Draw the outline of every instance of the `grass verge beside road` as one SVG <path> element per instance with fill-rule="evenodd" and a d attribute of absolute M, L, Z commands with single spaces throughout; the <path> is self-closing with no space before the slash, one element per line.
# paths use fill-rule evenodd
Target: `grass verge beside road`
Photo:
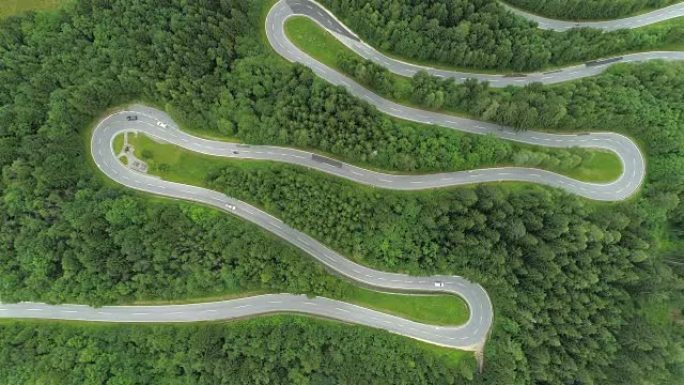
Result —
<path fill-rule="evenodd" d="M 122 135 L 118 135 L 118 136 L 114 138 L 113 145 L 113 150 L 115 154 L 119 154 L 122 150 L 124 145 L 124 136 Z"/>
<path fill-rule="evenodd" d="M 623 171 L 623 166 L 618 157 L 613 153 L 605 151 L 592 151 L 592 156 L 583 162 L 582 166 L 566 171 L 558 172 L 560 173 L 579 180 L 593 182 L 607 182 L 615 180 Z"/>
<path fill-rule="evenodd" d="M 437 325 L 457 325 L 464 324 L 468 319 L 469 314 L 467 306 L 460 298 L 450 295 L 417 295 L 386 293 L 370 290 L 354 286 L 341 299 L 348 302 L 386 312 L 420 322 L 425 322 Z"/>
<path fill-rule="evenodd" d="M 346 55 L 359 56 L 311 19 L 303 16 L 295 16 L 288 19 L 285 23 L 285 32 L 288 39 L 305 52 L 320 62 L 331 68 L 343 73 L 338 64 L 338 58 L 342 55 Z M 399 85 L 407 87 L 411 84 L 411 79 L 391 72 L 390 75 Z M 407 100 L 398 100 L 403 103 L 408 102 Z"/>

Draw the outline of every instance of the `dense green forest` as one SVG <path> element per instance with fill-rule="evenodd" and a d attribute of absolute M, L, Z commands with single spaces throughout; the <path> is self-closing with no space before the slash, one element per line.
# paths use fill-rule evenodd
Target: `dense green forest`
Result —
<path fill-rule="evenodd" d="M 261 286 L 261 270 L 273 271 L 273 286 L 316 293 L 330 290 L 320 267 L 250 226 L 206 208 L 139 195 L 106 181 L 89 162 L 88 127 L 108 108 L 132 100 L 150 100 L 163 105 L 185 125 L 252 142 L 307 146 L 363 162 L 375 151 L 399 139 L 415 155 L 450 148 L 466 159 L 471 147 L 437 142 L 436 148 L 428 146 L 441 130 L 423 130 L 384 118 L 367 105 L 316 78 L 310 71 L 277 58 L 260 36 L 265 2 L 223 1 L 79 1 L 60 12 L 5 19 L 0 24 L 0 296 L 5 300 L 36 300 L 102 303 L 140 298 L 178 297 Z M 453 106 L 515 103 L 530 109 L 553 95 L 565 109 L 549 128 L 618 130 L 634 135 L 649 152 L 649 179 L 641 197 L 621 204 L 596 204 L 540 186 L 501 185 L 438 191 L 431 195 L 366 191 L 338 181 L 284 167 L 248 174 L 225 168 L 208 182 L 265 203 L 283 193 L 282 205 L 270 203 L 287 220 L 361 260 L 385 269 L 464 274 L 485 285 L 492 296 L 498 316 L 487 350 L 484 373 L 473 381 L 484 384 L 603 384 L 676 383 L 682 374 L 681 351 L 682 327 L 673 327 L 679 308 L 670 312 L 671 299 L 681 295 L 681 277 L 661 259 L 660 246 L 664 239 L 676 244 L 682 232 L 682 122 L 681 65 L 657 63 L 620 67 L 603 76 L 559 86 L 490 91 L 485 83 L 454 87 Z M 383 383 L 450 383 L 458 368 L 421 350 L 413 342 L 369 329 L 282 317 L 272 326 L 265 320 L 217 326 L 170 326 L 146 327 L 36 323 L 0 324 L 3 365 L 0 383 L 42 383 L 53 377 L 60 383 L 125 383 L 127 376 L 172 384 L 171 376 L 192 373 L 189 383 L 232 383 Z M 441 163 L 412 165 L 376 163 L 395 170 L 444 167 Z M 452 87 L 422 78 L 414 87 Z M 313 214 L 320 227 L 313 229 L 300 222 Z M 338 212 L 323 211 L 323 202 L 336 203 Z M 332 362 L 314 363 L 319 354 L 329 354 Z M 661 318 L 651 316 L 653 307 L 666 309 Z M 232 186 L 228 176 L 241 179 L 243 186 Z M 406 237 L 408 227 L 421 235 Z M 222 342 L 220 348 L 202 341 Z M 520 128 L 537 124 L 529 119 Z"/>
<path fill-rule="evenodd" d="M 682 127 L 683 95 L 676 90 L 683 88 L 684 66 L 680 63 L 653 62 L 639 65 L 622 65 L 611 68 L 609 72 L 599 77 L 548 87 L 535 84 L 523 88 L 509 87 L 502 90 L 489 88 L 487 84 L 468 79 L 462 86 L 448 79 L 440 79 L 421 72 L 408 82 L 403 78 L 391 74 L 384 68 L 339 49 L 337 58 L 332 60 L 334 66 L 381 94 L 399 101 L 414 103 L 432 109 L 448 110 L 471 115 L 524 129 L 530 128 L 568 130 L 605 129 L 621 132 L 637 138 L 649 153 L 649 181 L 646 185 L 646 198 L 637 204 L 652 213 L 647 220 L 655 237 L 648 243 L 659 250 L 650 250 L 661 255 L 675 271 L 681 274 L 683 262 L 680 251 L 684 238 L 684 205 L 679 204 L 682 194 L 682 172 L 684 168 Z M 681 318 L 682 301 L 676 301 L 674 313 L 669 315 Z M 680 289 L 675 289 L 673 298 L 682 297 Z"/>
<path fill-rule="evenodd" d="M 662 49 L 672 43 L 681 42 L 684 37 L 684 24 L 676 20 L 636 30 L 623 30 L 607 33 L 590 29 L 575 29 L 561 33 L 539 30 L 530 22 L 509 12 L 495 0 L 393 0 L 388 2 L 373 0 L 320 0 L 326 6 L 357 34 L 380 50 L 422 62 L 429 61 L 457 67 L 519 71 L 530 71 L 552 66 L 558 66 L 630 51 Z"/>
<path fill-rule="evenodd" d="M 664 7 L 680 1 L 681 0 L 506 0 L 505 2 L 525 10 L 548 17 L 572 20 L 596 20 L 616 18 L 632 15 L 641 11 Z"/>
<path fill-rule="evenodd" d="M 463 378 L 473 377 L 474 360 L 458 360 L 458 353 L 422 344 L 406 344 L 402 337 L 361 327 L 290 316 L 280 316 L 223 324 L 211 323 L 177 326 L 122 325 L 102 326 L 75 323 L 21 322 L 1 322 L 0 330 L 0 378 L 4 384 L 79 385 L 120 384 L 208 385 L 337 384 L 416 384 L 463 384 Z"/>
<path fill-rule="evenodd" d="M 212 180 L 213 188 L 267 208 L 291 225 L 308 233 L 363 262 L 377 267 L 422 272 L 460 271 L 481 282 L 494 293 L 499 323 L 507 323 L 507 316 L 515 319 L 521 349 L 531 355 L 530 364 L 545 375 L 540 377 L 551 382 L 566 381 L 579 374 L 573 371 L 570 378 L 562 365 L 556 373 L 542 357 L 559 362 L 573 361 L 583 369 L 578 372 L 589 377 L 601 371 L 594 363 L 609 360 L 610 353 L 596 351 L 579 342 L 591 338 L 600 346 L 612 346 L 621 322 L 633 322 L 619 314 L 635 305 L 627 298 L 638 293 L 643 285 L 653 284 L 648 269 L 642 263 L 647 259 L 648 239 L 641 233 L 649 224 L 630 208 L 615 208 L 594 210 L 578 199 L 544 190 L 527 188 L 523 193 L 510 192 L 508 188 L 483 186 L 473 189 L 419 193 L 394 193 L 360 189 L 356 186 L 322 175 L 316 176 L 286 167 L 275 170 L 263 170 L 246 173 L 238 168 L 227 168 Z M 487 370 L 503 374 L 511 369 L 505 364 L 499 367 L 501 357 L 497 355 Z M 513 338 L 500 331 L 496 338 Z M 559 339 L 563 339 L 562 348 L 554 345 Z M 538 298 L 544 298 L 543 307 Z"/>

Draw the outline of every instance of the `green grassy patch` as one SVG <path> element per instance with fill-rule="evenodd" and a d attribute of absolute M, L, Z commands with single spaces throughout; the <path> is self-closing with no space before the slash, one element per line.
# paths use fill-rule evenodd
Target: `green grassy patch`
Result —
<path fill-rule="evenodd" d="M 288 38 L 298 47 L 313 57 L 320 62 L 343 73 L 338 65 L 337 58 L 341 55 L 346 55 L 359 56 L 343 44 L 331 34 L 322 28 L 315 22 L 307 17 L 301 16 L 296 16 L 288 19 L 285 24 L 285 32 Z M 400 87 L 410 85 L 412 79 L 391 73 L 389 74 L 397 83 Z"/>
<path fill-rule="evenodd" d="M 288 19 L 285 24 L 285 32 L 287 37 L 297 46 L 314 57 L 319 61 L 330 67 L 336 67 L 338 54 L 348 52 L 352 52 L 331 34 L 322 28 L 315 22 L 307 17 L 303 16 L 295 16 Z"/>
<path fill-rule="evenodd" d="M 180 151 L 174 144 L 163 143 L 143 134 L 133 133 L 129 133 L 129 144 L 134 148 L 134 153 L 138 158 L 153 162 L 156 166 L 169 165 L 183 165 L 181 158 L 184 151 Z"/>
<path fill-rule="evenodd" d="M 408 295 L 379 292 L 355 287 L 342 299 L 346 301 L 367 307 L 389 312 L 415 321 L 426 322 L 437 325 L 455 325 L 464 324 L 468 319 L 469 312 L 466 303 L 456 296 L 448 295 Z"/>
<path fill-rule="evenodd" d="M 683 322 L 681 319 L 681 312 L 684 301 L 680 301 L 680 303 L 673 302 L 661 302 L 649 304 L 644 308 L 642 309 L 642 313 L 649 322 L 654 325 L 668 325 L 674 322 Z"/>
<path fill-rule="evenodd" d="M 174 305 L 200 303 L 215 302 L 260 295 L 269 293 L 267 291 L 261 290 L 257 290 L 247 291 L 239 289 L 233 289 L 235 290 L 224 291 L 220 294 L 189 298 L 184 298 L 169 300 L 137 300 L 132 303 L 136 305 Z"/>
<path fill-rule="evenodd" d="M 225 159 L 199 154 L 184 150 L 172 144 L 158 142 L 146 135 L 129 133 L 128 138 L 129 144 L 132 145 L 136 157 L 143 160 L 148 164 L 150 172 L 171 181 L 176 181 L 199 186 L 203 185 L 206 177 L 209 173 L 220 168 L 230 162 L 231 165 L 240 164 L 240 162 L 236 162 Z M 268 162 L 251 162 L 256 167 L 265 166 Z"/>
<path fill-rule="evenodd" d="M 124 144 L 124 134 L 119 134 L 114 138 L 112 146 L 113 146 L 113 150 L 115 154 L 119 154 L 122 152 Z"/>
<path fill-rule="evenodd" d="M 18 14 L 24 12 L 34 10 L 38 11 L 39 10 L 54 9 L 68 1 L 62 0 L 0 0 L 0 18 Z"/>
<path fill-rule="evenodd" d="M 272 162 L 242 160 L 233 160 L 199 154 L 182 149 L 172 144 L 163 144 L 155 141 L 146 135 L 128 133 L 129 144 L 133 146 L 135 155 L 147 162 L 151 173 L 159 176 L 166 180 L 200 186 L 206 186 L 206 178 L 212 172 L 227 166 L 256 170 L 275 166 Z M 358 287 L 347 283 L 338 299 L 408 318 L 415 321 L 441 325 L 455 325 L 464 323 L 470 317 L 467 306 L 461 298 L 450 295 L 412 295 L 385 293 Z M 232 298 L 256 294 L 254 293 L 234 292 L 215 297 L 176 301 L 171 303 L 199 302 Z M 170 303 L 155 301 L 154 303 Z"/>
<path fill-rule="evenodd" d="M 603 151 L 592 151 L 590 157 L 584 160 L 579 167 L 566 171 L 560 171 L 560 173 L 579 180 L 595 182 L 608 182 L 616 180 L 623 173 L 623 166 L 618 156 L 611 152 Z"/>
<path fill-rule="evenodd" d="M 675 295 L 666 300 L 658 299 L 648 302 L 639 310 L 646 322 L 646 327 L 651 328 L 651 327 L 669 329 L 684 328 L 684 298 Z M 680 360 L 684 359 L 684 352 L 680 348 L 679 353 Z"/>

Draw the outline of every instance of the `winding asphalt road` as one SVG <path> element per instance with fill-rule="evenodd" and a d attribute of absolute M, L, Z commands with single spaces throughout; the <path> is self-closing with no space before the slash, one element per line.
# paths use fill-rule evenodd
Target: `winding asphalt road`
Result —
<path fill-rule="evenodd" d="M 283 25 L 287 19 L 294 16 L 302 16 L 310 18 L 333 35 L 338 40 L 361 57 L 376 63 L 399 75 L 411 77 L 421 70 L 438 77 L 451 78 L 460 83 L 469 78 L 473 78 L 483 81 L 488 81 L 492 87 L 521 86 L 533 83 L 553 84 L 597 75 L 603 72 L 611 65 L 615 63 L 641 62 L 653 60 L 684 60 L 684 51 L 655 51 L 635 53 L 601 59 L 583 64 L 570 66 L 555 70 L 513 75 L 512 76 L 455 71 L 414 64 L 388 57 L 363 41 L 330 12 L 313 0 L 281 0 L 273 6 L 267 17 L 266 24 L 267 37 L 273 48 L 282 56 L 291 61 L 300 63 L 313 69 L 318 75 L 335 84 L 345 85 L 349 88 L 349 80 L 341 81 L 340 76 L 302 51 L 286 37 Z M 354 90 L 355 95 L 360 93 Z"/>
<path fill-rule="evenodd" d="M 98 168 L 111 179 L 130 188 L 163 196 L 206 204 L 242 218 L 278 236 L 312 256 L 333 272 L 364 285 L 388 291 L 418 293 L 447 293 L 461 296 L 469 306 L 470 319 L 463 325 L 450 327 L 426 325 L 346 303 L 321 297 L 309 298 L 302 295 L 281 294 L 265 295 L 212 303 L 166 306 L 111 306 L 100 308 L 72 305 L 51 305 L 28 303 L 0 305 L 0 317 L 55 319 L 118 322 L 184 322 L 228 319 L 277 312 L 294 312 L 310 314 L 379 328 L 441 346 L 477 351 L 481 349 L 491 324 L 493 314 L 490 300 L 482 287 L 458 276 L 418 277 L 379 271 L 357 264 L 314 239 L 253 206 L 215 191 L 194 186 L 165 181 L 157 177 L 133 171 L 119 161 L 113 149 L 113 138 L 122 132 L 141 132 L 154 138 L 202 153 L 235 158 L 280 159 L 291 156 L 292 162 L 298 165 L 305 153 L 311 159 L 311 154 L 274 147 L 259 146 L 249 147 L 242 145 L 202 139 L 183 133 L 166 113 L 144 106 L 138 105 L 113 114 L 102 120 L 94 130 L 91 142 L 91 153 Z M 130 122 L 126 119 L 130 115 L 137 115 L 138 120 Z M 310 159 L 312 165 L 326 163 Z M 441 282 L 444 286 L 436 287 L 434 282 Z"/>
<path fill-rule="evenodd" d="M 641 27 L 679 17 L 684 16 L 684 2 L 678 3 L 635 16 L 617 19 L 601 21 L 567 21 L 550 19 L 530 13 L 501 2 L 502 5 L 514 13 L 538 24 L 538 28 L 542 29 L 558 31 L 560 32 L 575 28 L 592 28 L 607 31 L 613 31 L 621 29 L 632 29 Z"/>
<path fill-rule="evenodd" d="M 309 254 L 333 272 L 364 285 L 387 291 L 415 293 L 447 293 L 461 296 L 469 306 L 470 318 L 464 325 L 450 327 L 427 325 L 331 299 L 287 294 L 273 294 L 210 303 L 160 306 L 110 306 L 99 308 L 77 305 L 50 305 L 34 303 L 0 304 L 0 318 L 31 318 L 118 322 L 186 322 L 229 319 L 278 312 L 305 313 L 378 328 L 441 346 L 477 351 L 481 351 L 492 323 L 493 311 L 490 299 L 483 287 L 458 276 L 417 277 L 374 270 L 355 263 L 307 235 L 288 226 L 278 219 L 248 204 L 212 190 L 167 181 L 129 169 L 118 160 L 112 149 L 114 136 L 124 132 L 142 132 L 160 141 L 171 143 L 199 153 L 235 158 L 268 160 L 294 164 L 318 170 L 357 182 L 382 188 L 412 190 L 497 181 L 521 181 L 546 184 L 595 200 L 624 200 L 637 191 L 645 176 L 645 163 L 639 149 L 629 138 L 613 133 L 588 133 L 576 135 L 560 135 L 535 132 L 517 133 L 505 127 L 402 106 L 382 98 L 304 54 L 285 37 L 283 24 L 288 17 L 299 14 L 309 16 L 341 38 L 362 43 L 329 13 L 308 0 L 281 0 L 272 9 L 267 18 L 266 29 L 268 38 L 275 50 L 289 60 L 304 63 L 320 76 L 333 84 L 345 86 L 351 93 L 376 106 L 380 111 L 402 119 L 431 124 L 478 134 L 489 134 L 508 140 L 560 148 L 577 146 L 614 151 L 623 163 L 624 172 L 615 182 L 604 184 L 586 183 L 542 170 L 523 168 L 503 168 L 425 175 L 400 175 L 379 173 L 299 150 L 269 146 L 252 146 L 207 140 L 184 133 L 164 112 L 144 106 L 137 105 L 110 115 L 99 123 L 92 135 L 91 151 L 98 168 L 110 178 L 130 188 L 167 197 L 203 203 L 240 217 L 278 236 Z M 541 79 L 545 82 L 561 81 L 596 74 L 591 71 L 565 74 L 561 71 L 550 75 L 558 79 Z M 377 58 L 404 68 L 412 65 L 390 60 L 377 53 Z M 127 121 L 126 116 L 134 114 L 139 118 L 135 121 Z"/>
<path fill-rule="evenodd" d="M 419 189 L 485 182 L 506 181 L 516 181 L 538 183 L 560 188 L 587 198 L 606 201 L 626 199 L 639 189 L 645 174 L 645 162 L 637 145 L 627 137 L 614 133 L 588 133 L 565 135 L 531 131 L 517 132 L 509 127 L 408 107 L 388 100 L 370 91 L 353 80 L 319 62 L 301 50 L 286 37 L 283 24 L 290 16 L 303 15 L 312 18 L 322 26 L 334 32 L 335 36 L 349 36 L 350 32 L 329 13 L 310 0 L 281 0 L 273 6 L 266 19 L 267 38 L 275 50 L 288 60 L 301 63 L 310 68 L 320 77 L 333 84 L 345 87 L 351 94 L 373 105 L 380 111 L 388 115 L 415 122 L 433 124 L 460 131 L 478 134 L 489 134 L 500 138 L 529 144 L 561 148 L 581 147 L 607 150 L 616 153 L 623 163 L 623 174 L 612 183 L 602 184 L 583 182 L 544 170 L 525 168 L 504 168 L 475 170 L 463 172 L 415 176 L 396 176 L 366 173 L 371 179 L 350 175 L 352 168 L 348 167 L 349 173 L 339 169 L 335 174 L 358 182 L 394 189 Z"/>

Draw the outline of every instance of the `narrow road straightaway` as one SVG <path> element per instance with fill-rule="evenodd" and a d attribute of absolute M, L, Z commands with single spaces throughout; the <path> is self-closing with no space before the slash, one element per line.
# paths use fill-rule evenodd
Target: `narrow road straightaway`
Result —
<path fill-rule="evenodd" d="M 276 235 L 302 250 L 336 273 L 364 285 L 391 292 L 422 293 L 446 293 L 461 296 L 469 307 L 470 317 L 464 325 L 450 327 L 428 325 L 331 299 L 288 294 L 276 294 L 199 304 L 152 306 L 108 306 L 100 308 L 78 305 L 50 305 L 34 303 L 0 304 L 0 318 L 31 318 L 109 322 L 184 322 L 220 320 L 278 312 L 293 312 L 310 314 L 382 329 L 437 345 L 480 352 L 486 340 L 493 318 L 492 304 L 485 290 L 479 285 L 458 276 L 419 277 L 379 271 L 357 264 L 312 238 L 253 206 L 212 190 L 163 180 L 157 177 L 133 171 L 119 161 L 113 150 L 113 140 L 116 135 L 125 132 L 141 132 L 152 137 L 199 153 L 234 158 L 267 160 L 294 164 L 318 170 L 357 182 L 389 189 L 412 190 L 497 181 L 520 181 L 544 184 L 595 200 L 623 200 L 635 193 L 644 179 L 645 165 L 643 157 L 637 146 L 630 139 L 616 133 L 588 133 L 576 135 L 561 135 L 536 132 L 516 133 L 510 128 L 407 107 L 381 98 L 348 78 L 328 68 L 302 52 L 287 39 L 284 32 L 284 21 L 297 13 L 311 17 L 346 43 L 352 41 L 364 45 L 329 13 L 308 0 L 280 0 L 271 10 L 266 19 L 266 35 L 276 51 L 289 60 L 302 63 L 332 84 L 345 86 L 352 94 L 374 105 L 382 112 L 398 118 L 479 134 L 491 134 L 503 139 L 557 148 L 578 147 L 598 148 L 615 152 L 623 162 L 624 172 L 616 181 L 606 184 L 587 183 L 542 170 L 523 168 L 503 168 L 425 175 L 398 175 L 375 172 L 298 150 L 271 146 L 252 146 L 201 139 L 185 133 L 163 112 L 144 106 L 136 105 L 108 116 L 95 127 L 91 141 L 91 153 L 99 169 L 111 179 L 130 188 L 158 195 L 206 204 L 242 218 Z M 380 56 L 382 60 L 408 67 L 413 66 Z M 137 115 L 139 120 L 127 121 L 127 115 Z M 576 78 L 595 73 L 569 74 Z"/>
<path fill-rule="evenodd" d="M 505 7 L 514 13 L 538 24 L 538 28 L 560 32 L 575 28 L 590 28 L 599 29 L 607 32 L 622 29 L 634 29 L 675 18 L 684 16 L 684 2 L 680 2 L 672 5 L 634 16 L 611 20 L 593 21 L 568 21 L 551 19 L 530 13 L 502 2 L 499 2 Z"/>

